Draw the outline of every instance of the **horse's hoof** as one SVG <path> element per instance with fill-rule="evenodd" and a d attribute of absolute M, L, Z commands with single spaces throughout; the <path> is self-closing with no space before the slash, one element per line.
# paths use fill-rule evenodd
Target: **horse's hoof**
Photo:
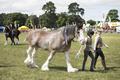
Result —
<path fill-rule="evenodd" d="M 24 62 L 27 67 L 31 67 L 31 60 L 27 59 L 24 61 Z"/>
<path fill-rule="evenodd" d="M 31 67 L 31 63 L 30 62 L 26 64 L 27 67 Z"/>
<path fill-rule="evenodd" d="M 48 67 L 42 67 L 41 70 L 46 71 L 50 70 L 49 69 Z"/>
<path fill-rule="evenodd" d="M 15 43 L 18 45 L 20 43 Z"/>
<path fill-rule="evenodd" d="M 35 64 L 31 64 L 31 68 L 40 68 Z"/>
<path fill-rule="evenodd" d="M 76 68 L 74 68 L 75 72 L 78 72 L 78 69 Z"/>
<path fill-rule="evenodd" d="M 6 43 L 3 45 L 8 45 Z"/>
<path fill-rule="evenodd" d="M 76 68 L 72 68 L 67 71 L 69 72 L 78 72 L 78 69 Z"/>

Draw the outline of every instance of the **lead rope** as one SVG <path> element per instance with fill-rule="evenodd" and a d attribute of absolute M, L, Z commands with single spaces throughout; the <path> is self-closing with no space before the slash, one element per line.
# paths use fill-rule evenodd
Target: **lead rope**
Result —
<path fill-rule="evenodd" d="M 83 44 L 80 49 L 76 55 L 75 58 L 78 59 L 80 55 L 80 53 L 83 47 Z M 84 30 L 80 30 L 81 34 L 80 36 L 84 38 L 85 37 L 81 35 L 85 35 L 81 33 L 84 33 L 82 31 Z M 78 34 L 77 35 L 79 38 Z"/>
<path fill-rule="evenodd" d="M 80 53 L 83 47 L 83 44 L 80 49 L 76 55 L 75 58 L 78 59 L 80 55 Z"/>

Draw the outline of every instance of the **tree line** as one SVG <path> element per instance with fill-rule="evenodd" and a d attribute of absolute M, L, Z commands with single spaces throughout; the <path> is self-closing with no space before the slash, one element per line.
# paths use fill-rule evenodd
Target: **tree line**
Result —
<path fill-rule="evenodd" d="M 58 27 L 56 28 L 63 26 L 67 25 L 66 24 L 66 23 L 79 22 L 83 23 L 86 21 L 80 17 L 84 15 L 84 10 L 83 8 L 79 8 L 79 4 L 75 2 L 70 4 L 69 6 L 68 4 L 68 8 L 69 12 L 66 12 L 56 13 L 56 8 L 53 2 L 50 1 L 48 2 L 47 3 L 43 5 L 42 9 L 44 12 L 44 14 L 43 14 L 38 17 L 36 15 L 32 15 L 28 16 L 28 14 L 23 14 L 19 12 L 15 13 L 7 13 L 9 14 L 1 13 L 0 16 L 0 26 L 7 25 L 9 26 L 11 23 L 13 27 L 14 26 L 14 22 L 15 20 L 17 25 L 18 23 L 20 27 L 21 26 L 24 25 L 30 27 L 31 29 L 32 25 L 36 25 L 38 29 L 39 28 L 41 24 L 42 27 L 49 27 L 47 28 Z"/>
<path fill-rule="evenodd" d="M 38 17 L 37 16 L 32 14 L 29 17 L 28 14 L 23 14 L 19 12 L 14 13 L 10 13 L 6 14 L 7 13 L 1 13 L 0 16 L 0 26 L 8 25 L 8 27 L 11 23 L 13 27 L 14 25 L 15 20 L 17 25 L 18 23 L 20 27 L 21 26 L 24 25 L 30 28 L 32 28 L 32 24 L 34 27 L 36 24 L 37 28 L 40 28 L 40 24 L 43 27 L 51 28 L 55 27 L 53 28 L 58 28 L 62 26 L 65 26 L 66 24 L 75 22 L 78 23 L 85 23 L 85 20 L 81 17 L 84 15 L 84 11 L 86 11 L 82 8 L 80 8 L 79 4 L 75 2 L 70 4 L 69 6 L 68 4 L 68 12 L 66 12 L 56 13 L 56 8 L 53 2 L 51 1 L 47 2 L 47 3 L 43 5 L 42 9 L 44 12 L 44 14 L 43 14 Z M 114 10 L 109 11 L 109 12 L 106 18 L 106 21 L 108 21 L 108 18 L 111 17 L 111 21 L 120 21 L 118 18 L 119 17 L 118 14 L 118 10 L 112 9 Z M 95 21 L 91 20 L 89 20 L 88 23 L 91 23 L 89 24 L 94 25 L 95 23 Z"/>

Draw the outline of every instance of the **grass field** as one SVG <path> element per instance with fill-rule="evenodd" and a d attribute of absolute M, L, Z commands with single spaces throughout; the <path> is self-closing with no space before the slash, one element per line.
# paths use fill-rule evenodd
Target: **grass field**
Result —
<path fill-rule="evenodd" d="M 36 52 L 35 60 L 36 64 L 41 68 L 29 68 L 25 66 L 24 61 L 26 59 L 27 55 L 26 50 L 28 47 L 28 42 L 23 42 L 27 34 L 28 33 L 21 33 L 20 36 L 20 44 L 18 45 L 10 45 L 11 43 L 10 38 L 8 41 L 8 45 L 4 45 L 5 41 L 5 38 L 4 33 L 0 33 L 0 80 L 120 80 L 120 34 L 112 33 L 114 34 L 108 33 L 103 33 L 102 36 L 103 40 L 109 47 L 109 49 L 103 47 L 103 51 L 105 56 L 106 62 L 107 67 L 111 68 L 108 70 L 103 70 L 103 68 L 101 62 L 101 58 L 99 57 L 96 65 L 97 69 L 94 70 L 97 72 L 91 72 L 89 71 L 91 62 L 91 58 L 89 56 L 86 63 L 85 70 L 86 68 L 87 72 L 83 72 L 81 71 L 84 54 L 83 56 L 83 49 L 79 58 L 75 60 L 75 56 L 79 50 L 81 46 L 78 42 L 72 42 L 72 45 L 70 51 L 70 58 L 72 66 L 79 69 L 79 71 L 75 73 L 68 73 L 67 71 L 67 67 L 64 55 L 63 53 L 57 53 L 53 58 L 49 65 L 50 70 L 48 71 L 43 71 L 42 72 L 41 67 L 46 60 L 49 55 L 49 53 L 51 52 L 40 49 L 39 48 L 37 54 Z M 93 42 L 94 44 L 94 40 L 95 36 L 93 36 Z M 86 36 L 86 33 L 85 34 Z"/>

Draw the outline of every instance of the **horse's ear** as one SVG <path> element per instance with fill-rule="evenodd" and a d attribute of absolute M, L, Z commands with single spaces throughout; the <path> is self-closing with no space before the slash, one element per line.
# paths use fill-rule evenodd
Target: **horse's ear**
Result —
<path fill-rule="evenodd" d="M 82 23 L 77 23 L 78 30 L 81 29 L 82 29 L 83 25 Z"/>

